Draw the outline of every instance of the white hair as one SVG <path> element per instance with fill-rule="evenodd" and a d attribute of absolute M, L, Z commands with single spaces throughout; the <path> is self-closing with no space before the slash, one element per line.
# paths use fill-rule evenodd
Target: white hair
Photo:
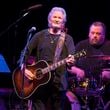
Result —
<path fill-rule="evenodd" d="M 63 23 L 65 23 L 67 21 L 66 16 L 66 10 L 65 12 L 64 8 L 58 7 L 53 7 L 49 13 L 48 16 L 48 22 L 54 12 L 57 11 L 59 11 L 63 13 L 64 17 Z"/>

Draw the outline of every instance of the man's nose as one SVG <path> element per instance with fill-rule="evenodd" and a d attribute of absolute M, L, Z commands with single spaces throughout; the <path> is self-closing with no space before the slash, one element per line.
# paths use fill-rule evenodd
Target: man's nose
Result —
<path fill-rule="evenodd" d="M 94 34 L 93 37 L 96 38 L 97 38 L 97 34 Z"/>

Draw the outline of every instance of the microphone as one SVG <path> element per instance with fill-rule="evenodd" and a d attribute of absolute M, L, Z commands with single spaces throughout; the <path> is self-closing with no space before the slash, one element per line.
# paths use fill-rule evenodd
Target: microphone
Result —
<path fill-rule="evenodd" d="M 28 31 L 27 37 L 28 36 L 27 42 L 29 42 L 31 38 L 32 37 L 34 32 L 36 31 L 36 27 L 31 27 Z"/>
<path fill-rule="evenodd" d="M 31 6 L 26 9 L 23 10 L 21 10 L 25 12 L 30 11 L 41 8 L 43 5 L 41 4 L 38 4 Z"/>
<path fill-rule="evenodd" d="M 35 28 L 34 26 L 30 28 L 28 32 L 29 33 L 37 31 L 36 30 L 36 26 Z"/>

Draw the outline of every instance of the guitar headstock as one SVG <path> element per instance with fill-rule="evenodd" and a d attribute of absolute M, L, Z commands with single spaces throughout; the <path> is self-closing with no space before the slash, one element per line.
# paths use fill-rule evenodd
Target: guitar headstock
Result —
<path fill-rule="evenodd" d="M 84 49 L 80 51 L 75 53 L 74 55 L 75 59 L 78 59 L 82 57 L 86 57 L 87 53 L 85 49 Z"/>

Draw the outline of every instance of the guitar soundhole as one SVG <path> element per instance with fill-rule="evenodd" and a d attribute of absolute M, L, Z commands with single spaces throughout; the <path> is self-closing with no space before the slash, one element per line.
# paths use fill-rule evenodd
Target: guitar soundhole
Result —
<path fill-rule="evenodd" d="M 43 78 L 43 75 L 41 69 L 37 69 L 37 71 L 36 69 L 34 74 L 36 74 L 36 79 L 39 80 Z"/>

